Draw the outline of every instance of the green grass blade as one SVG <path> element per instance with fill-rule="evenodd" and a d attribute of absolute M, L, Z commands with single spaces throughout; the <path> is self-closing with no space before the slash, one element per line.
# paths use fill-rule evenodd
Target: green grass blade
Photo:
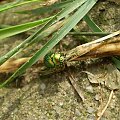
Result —
<path fill-rule="evenodd" d="M 102 32 L 102 31 L 95 23 L 88 15 L 87 15 L 83 18 L 84 22 L 85 20 L 88 25 L 92 30 L 92 31 L 97 32 Z"/>
<path fill-rule="evenodd" d="M 37 51 L 33 57 L 27 62 L 20 67 L 11 77 L 2 84 L 1 83 L 0 88 L 4 86 L 8 83 L 10 82 L 16 77 L 21 74 L 28 68 L 31 66 L 41 58 L 45 56 L 44 55 L 56 45 L 70 30 L 85 16 L 94 5 L 97 1 L 98 0 L 94 1 L 96 0 L 87 0 L 87 2 L 82 5 L 68 20 L 64 26 L 55 34 L 51 40 L 47 42 L 43 48 Z"/>
<path fill-rule="evenodd" d="M 120 58 L 116 57 L 112 57 L 112 60 L 116 67 L 120 70 Z"/>
<path fill-rule="evenodd" d="M 75 10 L 80 6 L 86 2 L 88 0 L 76 0 L 67 5 L 66 6 L 57 16 L 57 19 L 60 20 L 62 18 L 66 17 L 67 15 Z"/>
<path fill-rule="evenodd" d="M 54 17 L 50 17 L 48 18 L 47 18 L 35 21 L 26 23 L 24 24 L 14 26 L 2 29 L 0 29 L 0 40 L 1 40 L 8 37 L 21 33 L 31 29 L 42 24 L 46 23 L 48 21 L 52 18 Z"/>
<path fill-rule="evenodd" d="M 65 8 L 56 15 L 46 24 L 35 33 L 29 37 L 24 41 L 13 49 L 6 54 L 1 57 L 0 58 L 0 65 L 4 63 L 6 61 L 11 57 L 17 53 L 19 53 L 19 51 L 25 48 L 31 44 L 31 43 L 35 43 L 34 42 L 32 42 L 36 40 L 39 35 L 40 37 L 40 33 L 47 29 L 49 27 L 54 23 L 65 17 L 70 13 L 72 12 L 77 8 L 86 2 L 86 0 L 76 0 L 69 5 L 69 6 Z"/>
<path fill-rule="evenodd" d="M 3 5 L 0 6 L 0 12 L 2 12 L 9 9 L 20 6 L 26 4 L 34 2 L 37 2 L 41 0 L 30 0 L 22 2 L 19 3 L 20 0 L 18 2 L 14 2 Z"/>
<path fill-rule="evenodd" d="M 80 32 L 76 31 L 78 32 L 70 32 L 69 35 L 78 35 L 91 36 L 101 36 L 99 37 L 105 36 L 111 34 L 110 32 Z"/>

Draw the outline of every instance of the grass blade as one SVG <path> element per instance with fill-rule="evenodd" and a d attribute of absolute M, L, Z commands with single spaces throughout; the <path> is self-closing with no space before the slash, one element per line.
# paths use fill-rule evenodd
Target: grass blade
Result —
<path fill-rule="evenodd" d="M 112 57 L 112 60 L 116 67 L 120 70 L 120 58 L 116 57 Z"/>
<path fill-rule="evenodd" d="M 97 32 L 102 32 L 102 31 L 95 23 L 88 15 L 87 15 L 83 18 L 84 22 L 85 20 L 88 25 L 92 30 L 92 31 Z"/>
<path fill-rule="evenodd" d="M 10 3 L 3 5 L 0 6 L 0 12 L 2 12 L 9 9 L 20 6 L 26 4 L 34 2 L 37 2 L 41 0 L 30 0 L 22 2 L 19 3 L 20 0 L 19 1 Z"/>
<path fill-rule="evenodd" d="M 14 35 L 24 32 L 33 28 L 40 25 L 45 23 L 52 18 L 54 17 L 50 17 L 48 18 L 47 18 L 40 20 L 35 21 L 26 23 L 24 24 L 14 26 L 2 29 L 0 29 L 0 40 Z"/>
<path fill-rule="evenodd" d="M 110 32 L 80 32 L 76 31 L 78 32 L 70 32 L 69 35 L 78 35 L 91 36 L 101 36 L 99 37 L 105 36 L 111 34 Z"/>

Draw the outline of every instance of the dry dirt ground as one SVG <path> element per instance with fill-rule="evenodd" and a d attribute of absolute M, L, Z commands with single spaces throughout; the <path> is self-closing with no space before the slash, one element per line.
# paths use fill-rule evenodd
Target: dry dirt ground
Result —
<path fill-rule="evenodd" d="M 111 100 L 104 114 L 100 120 L 120 120 L 120 72 L 116 68 L 110 59 L 110 58 L 98 59 L 87 60 L 82 64 L 78 62 L 74 67 L 68 68 L 64 71 L 47 76 L 42 77 L 39 75 L 38 68 L 31 68 L 27 70 L 25 74 L 18 78 L 16 80 L 10 87 L 0 89 L 0 120 L 96 120 L 101 113 L 107 103 L 112 90 L 113 92 Z M 92 10 L 89 14 L 93 19 L 100 27 L 103 31 L 110 32 L 120 30 L 120 4 L 115 2 L 100 0 Z M 10 15 L 9 12 L 13 12 L 17 9 L 8 10 L 0 15 L 0 24 L 4 24 L 13 25 L 23 23 L 27 21 L 31 21 L 37 19 L 38 17 L 26 15 L 20 15 L 12 13 Z M 0 42 L 0 56 L 1 56 L 14 47 L 27 37 L 25 33 L 17 36 L 6 39 L 5 42 Z M 83 102 L 69 80 L 70 74 L 72 75 L 75 81 L 86 101 Z M 72 47 L 80 44 L 79 40 L 73 40 L 71 36 L 69 42 L 65 42 L 65 39 L 61 44 L 70 45 L 72 41 Z M 88 31 L 88 28 L 84 22 L 79 24 L 79 29 L 82 31 Z M 0 81 L 2 81 L 8 77 L 8 74 L 0 74 Z M 16 8 L 18 9 L 17 10 L 29 8 L 29 6 L 25 5 L 27 6 Z M 43 45 L 41 44 L 35 47 L 37 49 Z M 71 74 L 67 73 L 69 68 L 70 73 Z M 35 5 L 33 6 L 37 7 L 40 5 Z M 22 56 L 22 52 L 21 54 L 18 56 Z M 64 39 L 70 38 L 69 37 Z M 21 84 L 21 86 L 18 85 Z"/>

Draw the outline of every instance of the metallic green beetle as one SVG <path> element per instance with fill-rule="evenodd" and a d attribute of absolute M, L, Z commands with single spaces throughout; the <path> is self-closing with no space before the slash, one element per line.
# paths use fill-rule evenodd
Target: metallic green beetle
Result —
<path fill-rule="evenodd" d="M 62 66 L 64 61 L 64 56 L 60 53 L 55 53 L 49 52 L 51 53 L 46 54 L 44 58 L 44 63 L 47 68 L 53 68 L 58 66 Z"/>

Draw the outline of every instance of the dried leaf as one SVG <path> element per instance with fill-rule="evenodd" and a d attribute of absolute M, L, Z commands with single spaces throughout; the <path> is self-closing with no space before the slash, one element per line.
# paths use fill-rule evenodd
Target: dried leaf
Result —
<path fill-rule="evenodd" d="M 111 64 L 100 64 L 96 65 L 92 65 L 92 67 L 88 68 L 88 71 L 90 72 L 87 72 L 88 78 L 91 83 L 99 83 L 103 84 L 107 87 L 112 90 L 119 89 L 120 87 L 120 73 L 117 69 L 116 67 L 115 67 Z"/>

